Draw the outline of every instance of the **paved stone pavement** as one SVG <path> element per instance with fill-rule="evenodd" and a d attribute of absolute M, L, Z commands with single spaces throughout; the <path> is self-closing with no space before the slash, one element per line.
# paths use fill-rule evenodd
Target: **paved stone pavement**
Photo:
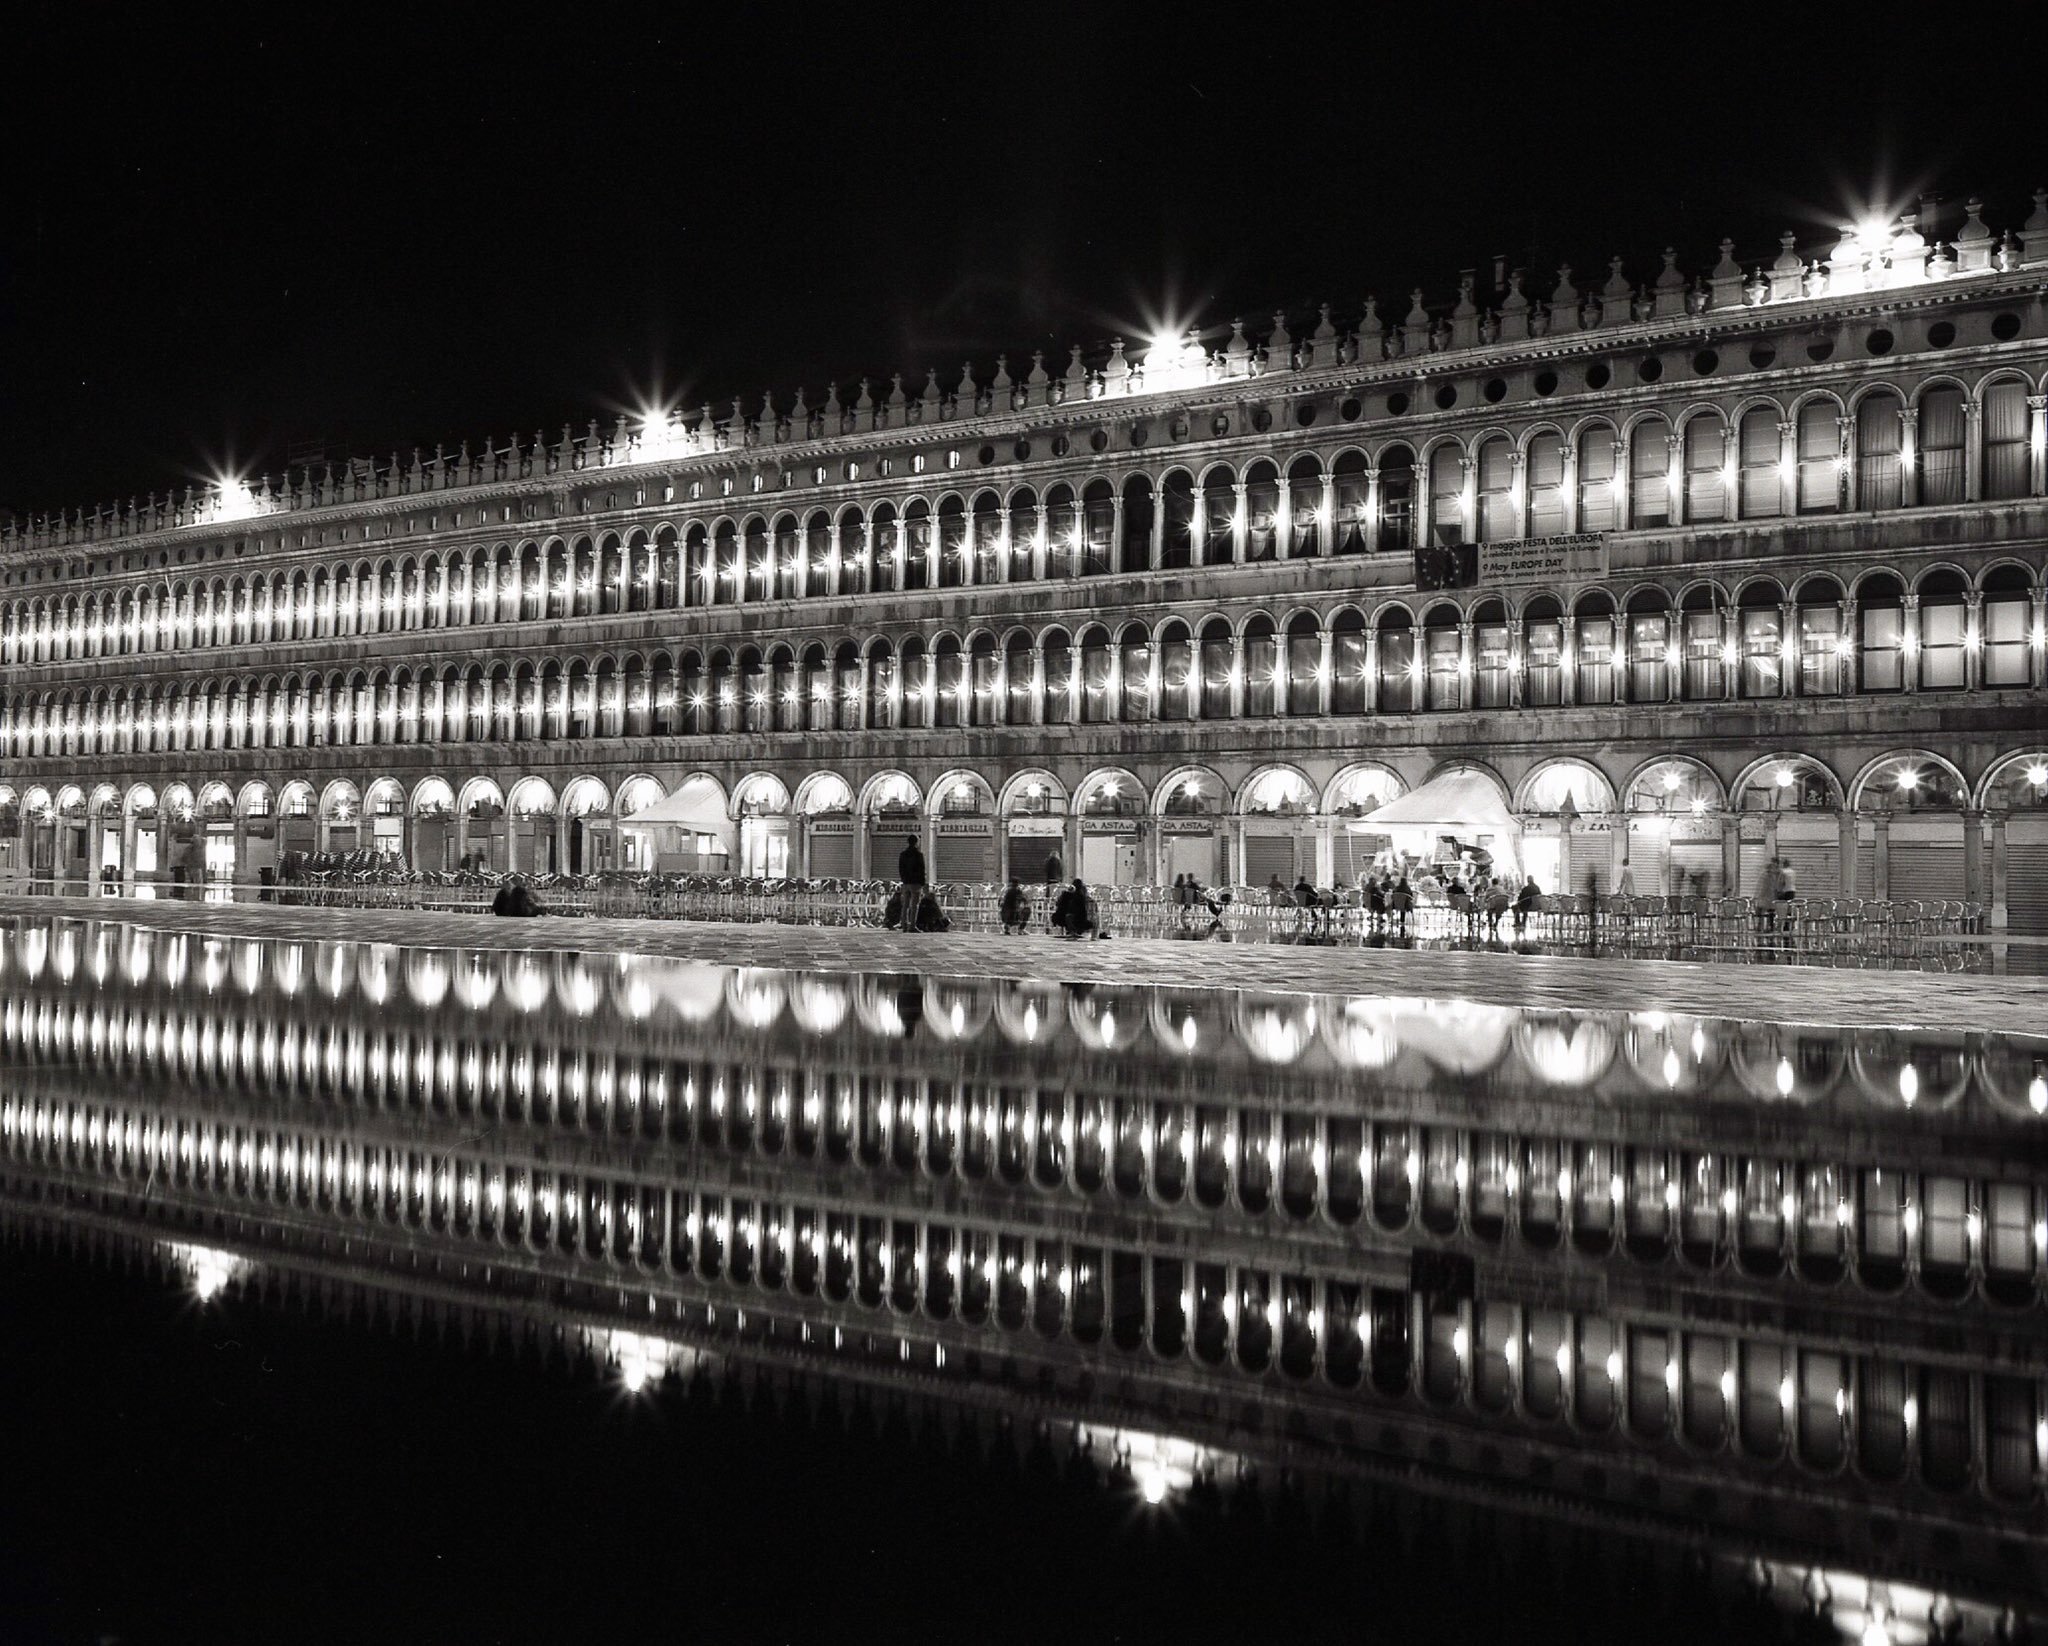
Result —
<path fill-rule="evenodd" d="M 506 950 L 625 952 L 726 964 L 853 972 L 914 971 L 940 976 L 1301 993 L 1460 997 L 1484 1003 L 1562 1009 L 1659 1010 L 1787 1023 L 2048 1034 L 2048 978 L 1481 952 L 1219 944 L 1152 939 L 1075 943 L 1043 935 L 905 934 L 872 929 L 643 920 L 506 920 L 462 913 L 124 901 L 119 904 L 0 895 L 0 917 L 99 918 L 234 937 L 364 941 Z"/>

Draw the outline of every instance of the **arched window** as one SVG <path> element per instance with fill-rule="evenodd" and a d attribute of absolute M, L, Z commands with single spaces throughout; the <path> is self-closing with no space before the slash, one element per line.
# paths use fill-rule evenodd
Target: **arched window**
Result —
<path fill-rule="evenodd" d="M 1132 624 L 1125 629 L 1119 639 L 1117 681 L 1119 700 L 1114 718 L 1131 722 L 1150 720 L 1153 716 L 1152 672 L 1153 654 L 1148 635 L 1142 625 Z"/>
<path fill-rule="evenodd" d="M 1510 629 L 1504 604 L 1497 599 L 1482 601 L 1473 614 L 1473 646 L 1472 705 L 1481 709 L 1506 708 L 1510 703 L 1511 662 Z"/>
<path fill-rule="evenodd" d="M 1321 469 L 1314 457 L 1305 455 L 1296 459 L 1288 469 L 1290 537 L 1287 553 L 1290 558 L 1312 557 L 1319 553 L 1323 540 L 1323 481 Z"/>
<path fill-rule="evenodd" d="M 1608 704 L 1615 701 L 1617 642 L 1614 600 L 1602 592 L 1581 597 L 1575 607 L 1574 651 L 1576 670 L 1576 701 L 1588 704 Z"/>
<path fill-rule="evenodd" d="M 1116 706 L 1112 690 L 1115 654 L 1108 632 L 1098 624 L 1083 630 L 1078 641 L 1079 662 L 1081 671 L 1081 719 L 1088 723 L 1105 723 L 1114 719 Z"/>
<path fill-rule="evenodd" d="M 1046 636 L 1042 644 L 1044 677 L 1043 718 L 1046 724 L 1070 725 L 1075 723 L 1074 701 L 1077 661 L 1070 640 L 1063 632 L 1055 631 Z"/>
<path fill-rule="evenodd" d="M 967 702 L 971 724 L 982 727 L 1002 725 L 1004 706 L 1001 685 L 1000 657 L 993 636 L 984 631 L 971 637 L 965 666 Z"/>
<path fill-rule="evenodd" d="M 1116 569 L 1116 506 L 1115 495 L 1108 481 L 1099 479 L 1089 482 L 1084 489 L 1082 514 L 1083 554 L 1081 569 L 1083 575 L 1101 575 Z"/>
<path fill-rule="evenodd" d="M 1886 573 L 1868 576 L 1857 586 L 1859 690 L 1869 693 L 1901 691 L 1904 687 L 1906 658 L 1903 589 L 1898 579 Z"/>
<path fill-rule="evenodd" d="M 1430 455 L 1430 508 L 1429 523 L 1432 543 L 1461 543 L 1469 541 L 1464 522 L 1464 492 L 1465 480 L 1463 454 L 1454 443 L 1438 445 Z"/>
<path fill-rule="evenodd" d="M 1064 484 L 1056 484 L 1047 490 L 1044 501 L 1045 575 L 1052 578 L 1064 578 L 1074 573 L 1081 550 L 1081 527 L 1077 517 L 1077 503 L 1072 489 Z"/>
<path fill-rule="evenodd" d="M 1528 492 L 1528 535 L 1535 537 L 1556 535 L 1564 530 L 1565 518 L 1564 473 L 1564 444 L 1561 436 L 1553 431 L 1542 431 L 1531 439 L 1527 454 Z"/>
<path fill-rule="evenodd" d="M 1796 426 L 1798 513 L 1807 514 L 1835 511 L 1840 507 L 1841 475 L 1841 428 L 1837 410 L 1832 402 L 1818 399 L 1806 402 L 1800 409 Z"/>
<path fill-rule="evenodd" d="M 1797 634 L 1797 672 L 1795 688 L 1800 696 L 1839 696 L 1847 647 L 1841 631 L 1841 586 L 1829 577 L 1813 577 L 1799 587 L 1796 606 Z"/>
<path fill-rule="evenodd" d="M 1151 563 L 1155 510 L 1152 481 L 1143 474 L 1130 476 L 1124 483 L 1122 494 L 1122 517 L 1117 570 L 1127 573 L 1148 569 Z"/>
<path fill-rule="evenodd" d="M 1738 693 L 1742 698 L 1774 698 L 1782 695 L 1785 640 L 1783 632 L 1782 591 L 1769 579 L 1760 579 L 1744 587 L 1739 598 L 1738 627 L 1739 658 Z"/>
<path fill-rule="evenodd" d="M 1199 715 L 1199 676 L 1195 645 L 1187 625 L 1176 619 L 1162 625 L 1157 639 L 1159 691 L 1157 715 L 1163 720 L 1188 721 Z"/>
<path fill-rule="evenodd" d="M 932 663 L 924 641 L 914 634 L 904 640 L 901 647 L 898 681 L 896 726 L 913 729 L 923 729 L 932 725 Z"/>
<path fill-rule="evenodd" d="M 1334 549 L 1337 554 L 1357 554 L 1365 552 L 1367 519 L 1370 491 L 1364 455 L 1354 449 L 1339 457 L 1333 469 L 1336 517 L 1333 527 L 1335 538 Z"/>
<path fill-rule="evenodd" d="M 792 599 L 802 596 L 805 584 L 805 550 L 795 515 L 782 515 L 775 524 L 773 539 L 773 551 L 775 570 L 775 593 L 779 598 Z"/>
<path fill-rule="evenodd" d="M 1245 560 L 1249 562 L 1268 561 L 1277 557 L 1279 545 L 1278 536 L 1279 484 L 1276 468 L 1270 462 L 1260 461 L 1252 464 L 1245 472 Z"/>
<path fill-rule="evenodd" d="M 1248 621 L 1243 632 L 1244 712 L 1252 718 L 1273 715 L 1282 690 L 1280 649 L 1274 625 L 1269 618 L 1259 614 Z"/>
<path fill-rule="evenodd" d="M 935 585 L 942 587 L 958 587 L 964 584 L 968 576 L 967 517 L 965 506 L 958 496 L 950 496 L 941 501 L 938 518 Z"/>
<path fill-rule="evenodd" d="M 1323 669 L 1321 632 L 1316 617 L 1302 612 L 1289 621 L 1286 638 L 1286 655 L 1282 681 L 1284 692 L 1281 702 L 1286 712 L 1295 716 L 1313 715 L 1320 712 Z"/>
<path fill-rule="evenodd" d="M 1217 618 L 1206 623 L 1201 632 L 1199 665 L 1200 717 L 1206 720 L 1228 719 L 1232 713 L 1232 684 L 1234 649 L 1231 633 L 1227 621 Z"/>
<path fill-rule="evenodd" d="M 1415 482 L 1413 453 L 1405 446 L 1397 445 L 1388 448 L 1381 454 L 1379 466 L 1380 548 L 1384 552 L 1410 554 L 1415 546 Z"/>
<path fill-rule="evenodd" d="M 2026 385 L 2009 380 L 1993 384 L 1984 390 L 1981 411 L 1982 433 L 1982 497 L 1988 500 L 2023 498 L 2030 493 L 2030 443 Z"/>
<path fill-rule="evenodd" d="M 821 511 L 812 513 L 806 521 L 804 544 L 804 593 L 811 598 L 828 597 L 834 589 L 836 564 L 829 517 Z"/>
<path fill-rule="evenodd" d="M 943 634 L 934 646 L 932 660 L 933 675 L 934 724 L 943 728 L 956 728 L 968 725 L 972 717 L 972 690 L 966 657 L 956 637 Z"/>
<path fill-rule="evenodd" d="M 1376 641 L 1378 672 L 1378 706 L 1382 713 L 1411 713 L 1417 711 L 1421 698 L 1421 659 L 1418 652 L 1416 632 L 1407 613 L 1396 607 L 1381 613 L 1377 626 Z"/>
<path fill-rule="evenodd" d="M 1982 613 L 1983 684 L 1987 687 L 2024 687 L 2030 684 L 2030 591 L 2026 572 L 2018 566 L 2007 565 L 1994 570 L 1984 579 Z"/>
<path fill-rule="evenodd" d="M 1194 559 L 1195 500 L 1192 480 L 1185 471 L 1177 470 L 1167 476 L 1162 489 L 1162 501 L 1165 512 L 1162 546 L 1162 566 L 1173 569 L 1185 569 L 1192 566 Z"/>
<path fill-rule="evenodd" d="M 900 542 L 901 559 L 897 569 L 897 587 L 903 589 L 921 589 L 933 586 L 937 582 L 934 563 L 933 527 L 929 506 L 921 499 L 915 499 L 904 508 Z"/>
<path fill-rule="evenodd" d="M 1938 569 L 1919 583 L 1919 688 L 1924 691 L 1961 690 L 1966 684 L 1967 626 L 1966 585 L 1956 572 Z"/>
<path fill-rule="evenodd" d="M 1676 653 L 1667 598 L 1659 588 L 1637 589 L 1627 600 L 1626 637 L 1628 652 L 1628 695 L 1631 702 L 1662 703 L 1672 699 L 1676 670 L 1671 666 Z"/>
<path fill-rule="evenodd" d="M 1887 509 L 1899 507 L 1903 500 L 1903 404 L 1898 394 L 1882 389 L 1865 396 L 1856 407 L 1856 506 L 1860 509 Z"/>
<path fill-rule="evenodd" d="M 1945 386 L 1930 389 L 1920 397 L 1917 429 L 1918 501 L 1924 505 L 1949 505 L 1963 502 L 1965 494 L 1966 421 L 1964 392 L 1958 387 Z"/>
<path fill-rule="evenodd" d="M 1770 406 L 1755 406 L 1744 414 L 1739 425 L 1739 510 L 1741 519 L 1769 518 L 1784 513 L 1784 487 L 1781 470 L 1782 446 L 1777 408 Z"/>
<path fill-rule="evenodd" d="M 1539 594 L 1525 607 L 1523 652 L 1525 681 L 1525 703 L 1530 706 L 1554 706 L 1562 703 L 1563 621 L 1561 604 L 1553 597 Z"/>
<path fill-rule="evenodd" d="M 1364 713 L 1367 699 L 1367 651 L 1364 617 L 1357 609 L 1348 607 L 1336 614 L 1331 623 L 1331 666 L 1330 705 L 1332 714 L 1355 715 Z"/>
<path fill-rule="evenodd" d="M 1725 424 L 1717 415 L 1707 414 L 1691 418 L 1684 426 L 1685 513 L 1687 523 L 1712 523 L 1728 519 L 1728 482 L 1727 433 Z"/>
<path fill-rule="evenodd" d="M 1669 525 L 1672 518 L 1670 487 L 1671 442 L 1669 423 L 1661 416 L 1645 416 L 1630 432 L 1630 523 L 1638 528 Z"/>
<path fill-rule="evenodd" d="M 1454 711 L 1463 707 L 1460 613 L 1455 606 L 1440 603 L 1426 615 L 1424 626 L 1424 671 L 1427 707 L 1434 711 Z"/>
<path fill-rule="evenodd" d="M 862 683 L 862 663 L 859 651 L 852 641 L 841 642 L 835 652 L 832 666 L 835 678 L 834 713 L 838 730 L 857 730 L 870 723 L 866 718 L 868 706 Z"/>
<path fill-rule="evenodd" d="M 1008 692 L 1008 723 L 1012 725 L 1028 725 L 1033 723 L 1037 691 L 1032 650 L 1028 636 L 1020 631 L 1011 634 L 1005 642 L 1004 663 Z"/>
<path fill-rule="evenodd" d="M 1581 529 L 1589 531 L 1615 530 L 1623 524 L 1619 504 L 1617 439 L 1613 429 L 1603 424 L 1582 431 L 1578 439 L 1578 494 Z"/>
<path fill-rule="evenodd" d="M 1486 439 L 1480 448 L 1477 464 L 1478 539 L 1483 542 L 1508 541 L 1520 535 L 1514 500 L 1514 454 L 1511 442 L 1503 435 Z"/>
<path fill-rule="evenodd" d="M 1007 507 L 1007 533 L 1010 550 L 1009 576 L 1013 581 L 1031 577 L 1034 563 L 1032 557 L 1039 542 L 1040 524 L 1036 494 L 1029 488 L 1022 488 L 1011 497 Z"/>

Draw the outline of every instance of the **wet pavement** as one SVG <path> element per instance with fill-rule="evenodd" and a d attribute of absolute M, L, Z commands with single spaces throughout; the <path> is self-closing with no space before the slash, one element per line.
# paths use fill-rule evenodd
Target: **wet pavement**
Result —
<path fill-rule="evenodd" d="M 1590 957 L 1522 952 L 1201 943 L 1156 939 L 1071 942 L 1043 935 L 905 934 L 874 929 L 581 918 L 513 921 L 472 914 L 185 903 L 63 902 L 37 897 L 0 897 L 0 917 L 89 917 L 236 937 L 447 945 L 490 950 L 618 952 L 826 972 L 919 972 L 959 977 L 1313 993 L 1456 997 L 1490 1004 L 1702 1013 L 1780 1023 L 2048 1034 L 2048 977 Z"/>

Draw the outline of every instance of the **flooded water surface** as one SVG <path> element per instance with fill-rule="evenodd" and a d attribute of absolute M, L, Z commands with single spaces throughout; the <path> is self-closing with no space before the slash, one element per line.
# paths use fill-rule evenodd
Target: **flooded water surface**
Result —
<path fill-rule="evenodd" d="M 0 1217 L 7 1243 L 1 1400 L 48 1443 L 6 1479 L 0 1634 L 12 1639 L 589 1638 L 621 1630 L 730 1638 L 1240 1638 L 1473 1637 L 1994 1641 L 2048 1618 L 2048 1042 L 2026 1035 L 1792 1027 L 1720 1017 L 1518 1008 L 1458 1000 L 787 971 L 637 956 L 236 939 L 78 918 L 0 924 Z"/>

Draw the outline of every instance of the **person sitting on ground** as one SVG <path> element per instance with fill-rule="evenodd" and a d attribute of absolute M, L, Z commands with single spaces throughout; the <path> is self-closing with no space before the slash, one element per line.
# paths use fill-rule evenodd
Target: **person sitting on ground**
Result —
<path fill-rule="evenodd" d="M 950 920 L 945 914 L 936 895 L 927 890 L 920 890 L 911 925 L 914 930 L 929 933 L 943 933 L 950 930 Z"/>
<path fill-rule="evenodd" d="M 1012 875 L 1000 903 L 999 914 L 1004 935 L 1021 935 L 1025 932 L 1029 916 L 1029 906 L 1018 877 Z"/>
<path fill-rule="evenodd" d="M 1081 877 L 1076 877 L 1069 886 L 1062 890 L 1055 904 L 1052 923 L 1056 932 L 1061 936 L 1074 939 L 1086 937 L 1094 928 L 1091 905 L 1087 887 Z"/>
<path fill-rule="evenodd" d="M 492 913 L 498 916 L 524 918 L 542 916 L 546 911 L 534 898 L 522 878 L 514 877 L 507 880 L 495 894 L 492 905 Z"/>

